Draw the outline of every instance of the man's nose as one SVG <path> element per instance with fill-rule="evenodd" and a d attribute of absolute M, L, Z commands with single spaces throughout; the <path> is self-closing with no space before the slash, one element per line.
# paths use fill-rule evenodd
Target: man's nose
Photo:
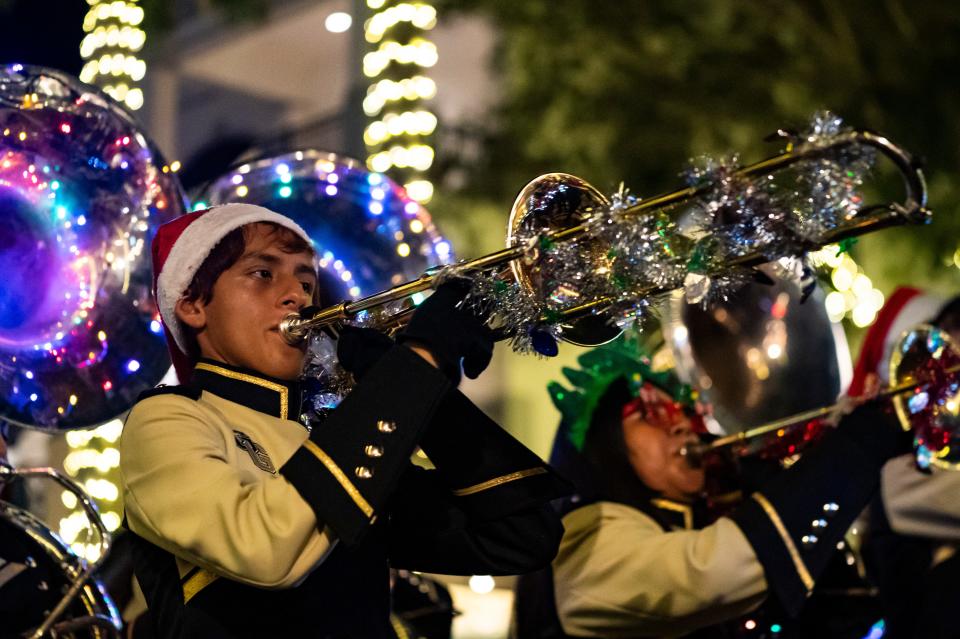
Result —
<path fill-rule="evenodd" d="M 285 282 L 282 296 L 281 297 L 281 305 L 285 307 L 298 310 L 303 308 L 311 303 L 310 295 L 303 289 L 303 285 L 298 278 L 293 277 L 291 282 Z"/>

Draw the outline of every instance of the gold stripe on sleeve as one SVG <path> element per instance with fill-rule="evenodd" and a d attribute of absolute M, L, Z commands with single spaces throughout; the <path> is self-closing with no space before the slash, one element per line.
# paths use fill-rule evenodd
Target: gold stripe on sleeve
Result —
<path fill-rule="evenodd" d="M 321 461 L 321 462 L 341 485 L 342 487 L 366 516 L 369 518 L 373 516 L 374 511 L 372 507 L 365 499 L 358 489 L 352 483 L 346 475 L 329 456 L 318 446 L 309 439 L 304 442 L 304 446 Z"/>
<path fill-rule="evenodd" d="M 216 574 L 204 569 L 200 569 L 191 576 L 182 586 L 184 600 L 184 604 L 188 603 L 198 593 L 220 577 Z"/>
<path fill-rule="evenodd" d="M 792 560 L 795 566 L 796 570 L 808 593 L 814 589 L 814 581 L 800 555 L 787 530 L 780 517 L 771 503 L 761 493 L 754 493 L 751 497 L 759 503 L 772 522 L 781 537 Z"/>
<path fill-rule="evenodd" d="M 517 480 L 527 477 L 537 475 L 544 474 L 548 471 L 543 467 L 537 467 L 512 473 L 491 479 L 473 486 L 460 489 L 453 490 L 452 493 L 457 496 L 465 496 L 477 493 Z"/>

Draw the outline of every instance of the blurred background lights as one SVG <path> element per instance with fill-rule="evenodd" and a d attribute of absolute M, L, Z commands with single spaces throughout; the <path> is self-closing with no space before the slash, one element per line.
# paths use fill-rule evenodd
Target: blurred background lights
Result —
<path fill-rule="evenodd" d="M 123 424 L 118 418 L 92 429 L 68 431 L 65 436 L 68 452 L 63 461 L 63 468 L 68 475 L 80 484 L 97 505 L 106 528 L 110 531 L 118 529 L 121 525 L 119 479 L 119 467 L 120 455 L 116 445 L 122 431 Z M 64 490 L 59 497 L 69 512 L 59 520 L 58 534 L 78 554 L 92 561 L 98 558 L 99 546 L 95 535 L 89 527 L 86 517 L 75 495 Z"/>
<path fill-rule="evenodd" d="M 435 157 L 431 139 L 438 125 L 437 117 L 425 104 L 436 96 L 436 84 L 425 72 L 438 62 L 437 46 L 426 36 L 437 24 L 437 10 L 427 2 L 400 2 L 388 0 L 367 0 L 371 15 L 364 25 L 364 35 L 369 48 L 363 59 L 363 73 L 372 80 L 363 102 L 363 109 L 369 120 L 363 136 L 368 153 L 367 166 L 375 172 L 388 172 L 403 184 L 410 198 L 419 202 L 430 202 L 435 189 L 426 174 L 433 165 Z"/>
<path fill-rule="evenodd" d="M 475 575 L 470 577 L 468 584 L 472 591 L 478 594 L 487 594 L 493 591 L 495 587 L 495 582 L 492 576 L 484 575 Z"/>
<path fill-rule="evenodd" d="M 810 255 L 812 264 L 829 273 L 829 282 L 834 289 L 826 294 L 825 305 L 830 320 L 837 323 L 848 317 L 858 327 L 863 328 L 873 323 L 885 300 L 881 291 L 875 288 L 872 281 L 862 270 L 848 252 L 841 252 L 837 245 L 830 245 Z"/>
<path fill-rule="evenodd" d="M 141 109 L 144 99 L 142 89 L 136 85 L 144 79 L 146 71 L 146 63 L 137 55 L 145 45 L 146 33 L 140 26 L 144 18 L 144 10 L 133 0 L 88 0 L 90 7 L 83 21 L 84 37 L 81 42 L 80 53 L 85 62 L 80 74 L 80 80 L 102 87 L 106 93 L 132 110 Z"/>
<path fill-rule="evenodd" d="M 327 31 L 334 33 L 342 33 L 348 31 L 352 24 L 352 18 L 349 13 L 341 12 L 334 12 L 327 16 L 324 23 Z"/>

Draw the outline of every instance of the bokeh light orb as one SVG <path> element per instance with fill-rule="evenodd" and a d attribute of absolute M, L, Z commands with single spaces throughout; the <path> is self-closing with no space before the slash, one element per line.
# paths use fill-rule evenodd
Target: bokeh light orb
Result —
<path fill-rule="evenodd" d="M 193 209 L 233 202 L 256 204 L 286 215 L 300 224 L 312 239 L 323 277 L 340 299 L 324 300 L 324 304 L 367 296 L 416 278 L 429 268 L 452 262 L 453 254 L 450 243 L 438 232 L 425 208 L 409 197 L 403 188 L 385 175 L 371 172 L 357 161 L 321 151 L 303 150 L 244 164 L 215 179 L 194 198 Z"/>
<path fill-rule="evenodd" d="M 185 212 L 185 199 L 178 182 L 132 116 L 101 91 L 57 70 L 11 63 L 0 67 L 0 406 L 0 418 L 21 426 L 55 430 L 95 426 L 128 410 L 140 392 L 157 384 L 170 366 L 151 293 L 150 241 L 157 226 Z"/>

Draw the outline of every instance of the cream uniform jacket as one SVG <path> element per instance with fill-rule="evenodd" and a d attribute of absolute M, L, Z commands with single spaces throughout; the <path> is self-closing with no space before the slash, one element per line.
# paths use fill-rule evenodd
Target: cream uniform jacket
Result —
<path fill-rule="evenodd" d="M 625 504 L 601 501 L 572 511 L 563 518 L 565 532 L 558 554 L 553 564 L 557 607 L 562 626 L 567 634 L 585 637 L 676 637 L 715 623 L 735 617 L 759 605 L 765 597 L 767 586 L 762 567 L 740 529 L 729 519 L 721 518 L 715 524 L 700 530 L 691 529 L 692 521 L 682 528 L 666 532 L 650 515 Z M 686 508 L 682 504 L 670 502 L 678 509 Z"/>
<path fill-rule="evenodd" d="M 723 517 L 704 529 L 693 529 L 690 508 L 680 503 L 655 498 L 654 506 L 677 513 L 675 529 L 667 531 L 647 513 L 625 504 L 601 501 L 573 510 L 563 518 L 565 532 L 553 568 L 557 612 L 565 633 L 579 637 L 678 637 L 719 622 L 733 619 L 757 607 L 767 597 L 768 586 L 763 568 L 744 533 L 731 519 Z M 893 458 L 883 466 L 880 485 L 885 499 L 885 514 L 896 533 L 952 540 L 960 540 L 960 499 L 955 497 L 960 486 L 960 473 L 940 473 L 930 476 L 916 471 L 912 454 Z"/>
<path fill-rule="evenodd" d="M 130 413 L 120 443 L 122 485 L 127 525 L 132 532 L 176 555 L 181 578 L 198 566 L 205 571 L 195 582 L 197 586 L 217 574 L 259 587 L 276 588 L 294 586 L 322 560 L 336 542 L 336 536 L 328 526 L 318 526 L 314 512 L 294 487 L 278 471 L 305 442 L 309 434 L 305 427 L 281 414 L 275 417 L 203 390 L 197 400 L 178 394 L 160 394 L 139 402 Z"/>
<path fill-rule="evenodd" d="M 389 620 L 389 567 L 453 574 L 513 574 L 544 567 L 554 555 L 563 530 L 547 502 L 568 493 L 568 485 L 537 457 L 499 427 L 450 384 L 444 375 L 403 346 L 395 346 L 372 367 L 346 399 L 308 432 L 299 421 L 300 390 L 296 385 L 206 360 L 197 365 L 189 386 L 158 389 L 139 400 L 130 413 L 121 440 L 121 474 L 127 526 L 137 540 L 136 574 L 161 637 L 205 637 L 218 639 L 288 635 L 333 638 L 394 636 Z M 430 472 L 413 466 L 408 459 L 419 444 L 437 467 Z"/>

